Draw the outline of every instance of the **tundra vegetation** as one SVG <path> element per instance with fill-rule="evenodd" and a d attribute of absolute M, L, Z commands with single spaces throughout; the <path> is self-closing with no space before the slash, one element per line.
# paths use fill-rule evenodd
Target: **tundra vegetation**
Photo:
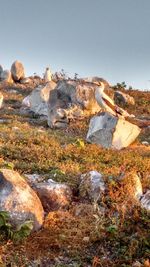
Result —
<path fill-rule="evenodd" d="M 35 87 L 37 84 L 33 78 L 32 86 L 16 83 L 10 85 L 2 83 L 0 86 L 0 90 L 4 97 L 4 105 L 0 112 L 0 168 L 10 168 L 16 170 L 22 175 L 29 173 L 37 173 L 42 175 L 45 180 L 51 178 L 59 182 L 65 182 L 73 189 L 73 200 L 68 209 L 49 212 L 46 216 L 43 227 L 40 231 L 29 234 L 30 225 L 22 226 L 20 232 L 13 229 L 7 222 L 7 214 L 0 212 L 0 266 L 11 266 L 15 267 L 36 266 L 48 266 L 63 267 L 72 266 L 77 267 L 81 266 L 85 267 L 90 266 L 96 267 L 101 266 L 121 267 L 134 266 L 133 264 L 139 261 L 140 266 L 149 266 L 150 246 L 150 219 L 149 214 L 146 210 L 142 209 L 138 202 L 134 201 L 131 197 L 130 178 L 134 173 L 138 174 L 142 182 L 143 192 L 150 189 L 150 151 L 149 147 L 141 143 L 146 140 L 150 145 L 150 128 L 147 127 L 143 128 L 137 140 L 129 147 L 120 151 L 109 149 L 105 149 L 93 144 L 90 144 L 84 141 L 87 133 L 90 117 L 80 121 L 72 121 L 66 129 L 51 129 L 47 126 L 47 122 L 42 120 L 37 116 L 20 112 L 21 103 L 24 97 L 28 95 Z M 81 198 L 79 194 L 80 175 L 92 170 L 96 170 L 104 175 L 104 179 L 107 189 L 103 194 L 100 203 L 91 203 L 85 198 Z M 150 92 L 144 92 L 137 90 L 126 90 L 121 84 L 121 90 L 134 97 L 135 101 L 135 106 L 127 105 L 126 108 L 129 113 L 133 113 L 137 117 L 144 118 L 148 118 L 150 114 Z M 121 183 L 119 177 L 124 172 L 126 176 L 126 183 Z"/>

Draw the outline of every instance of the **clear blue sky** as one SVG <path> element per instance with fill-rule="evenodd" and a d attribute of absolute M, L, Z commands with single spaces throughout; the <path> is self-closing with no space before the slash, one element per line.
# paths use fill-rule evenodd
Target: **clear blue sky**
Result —
<path fill-rule="evenodd" d="M 63 69 L 70 74 L 78 73 L 82 77 L 97 75 L 106 79 L 113 84 L 124 81 L 129 85 L 138 88 L 150 88 L 150 0 L 0 0 L 0 23 L 1 27 L 0 34 L 0 64 L 6 69 L 10 69 L 12 62 L 17 59 L 23 62 L 27 75 L 31 75 L 35 72 L 41 76 L 44 71 L 45 67 L 50 66 L 53 72 Z"/>

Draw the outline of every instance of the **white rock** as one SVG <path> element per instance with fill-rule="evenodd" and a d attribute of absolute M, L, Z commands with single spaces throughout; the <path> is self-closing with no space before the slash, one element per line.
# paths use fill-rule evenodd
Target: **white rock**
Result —
<path fill-rule="evenodd" d="M 31 104 L 30 103 L 30 96 L 26 96 L 23 100 L 22 102 L 22 106 L 24 106 L 30 108 Z"/>
<path fill-rule="evenodd" d="M 43 115 L 47 116 L 48 110 L 48 103 L 50 91 L 54 89 L 56 85 L 53 81 L 50 82 L 45 85 L 47 86 L 41 86 L 41 85 L 37 87 L 37 88 L 33 90 L 31 94 L 24 98 L 23 102 L 22 100 L 22 105 L 26 106 L 30 108 L 30 110 L 39 115 Z"/>
<path fill-rule="evenodd" d="M 83 242 L 88 243 L 90 240 L 89 236 L 87 236 L 83 238 Z"/>
<path fill-rule="evenodd" d="M 83 197 L 87 197 L 91 200 L 95 202 L 96 201 L 101 197 L 101 193 L 105 191 L 105 184 L 103 180 L 102 174 L 96 171 L 91 171 L 87 173 L 81 175 L 81 182 L 79 188 L 80 196 Z"/>
<path fill-rule="evenodd" d="M 142 144 L 146 146 L 149 146 L 149 143 L 147 141 L 143 141 Z"/>
<path fill-rule="evenodd" d="M 140 201 L 141 201 L 141 206 L 147 210 L 148 211 L 150 211 L 150 190 L 148 190 L 142 197 Z"/>
<path fill-rule="evenodd" d="M 126 147 L 132 143 L 134 141 L 141 131 L 139 127 L 129 122 L 122 118 L 118 118 L 114 116 L 107 112 L 102 112 L 99 116 L 95 116 L 90 120 L 89 129 L 87 135 L 87 141 L 91 143 L 95 143 L 101 145 L 102 147 L 109 148 L 113 148 L 120 149 Z"/>

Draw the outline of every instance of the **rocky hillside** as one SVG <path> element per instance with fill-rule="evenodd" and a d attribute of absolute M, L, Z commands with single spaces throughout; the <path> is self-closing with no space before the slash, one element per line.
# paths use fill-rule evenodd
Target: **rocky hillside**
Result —
<path fill-rule="evenodd" d="M 31 266 L 80 267 L 96 267 L 100 266 L 123 267 L 128 266 L 139 267 L 150 266 L 149 258 L 150 254 L 150 213 L 150 131 L 150 92 L 144 92 L 136 90 L 122 90 L 122 92 L 127 93 L 135 99 L 135 105 L 125 104 L 126 111 L 135 115 L 134 123 L 139 125 L 141 132 L 135 142 L 128 147 L 120 150 L 101 148 L 103 147 L 85 141 L 91 115 L 81 120 L 71 120 L 67 128 L 57 129 L 52 129 L 48 127 L 46 118 L 22 108 L 22 100 L 27 96 L 39 85 L 45 84 L 41 77 L 30 77 L 30 82 L 21 84 L 17 81 L 12 83 L 0 82 L 0 91 L 4 98 L 3 105 L 0 111 L 0 168 L 14 170 L 27 180 L 27 175 L 37 174 L 40 183 L 52 179 L 60 184 L 65 184 L 72 192 L 68 199 L 67 205 L 55 206 L 56 197 L 50 200 L 55 202 L 47 206 L 47 199 L 44 207 L 45 215 L 42 228 L 36 232 L 32 232 L 27 238 L 20 237 L 13 239 L 8 233 L 8 226 L 1 222 L 1 211 L 0 215 L 0 266 L 7 266 L 20 267 Z M 146 193 L 147 200 L 142 199 Z M 65 199 L 67 193 L 63 191 Z M 59 194 L 58 196 L 57 204 L 59 203 Z M 90 177 L 96 174 L 95 178 Z M 92 181 L 95 181 L 94 188 Z"/>

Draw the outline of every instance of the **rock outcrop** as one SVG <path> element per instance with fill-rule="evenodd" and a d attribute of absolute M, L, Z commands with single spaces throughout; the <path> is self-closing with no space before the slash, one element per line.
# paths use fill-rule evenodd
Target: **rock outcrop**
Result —
<path fill-rule="evenodd" d="M 34 89 L 30 95 L 24 98 L 23 103 L 22 101 L 23 106 L 25 106 L 27 107 L 36 114 L 40 115 L 44 115 L 47 116 L 48 112 L 48 103 L 50 91 L 54 89 L 56 85 L 57 84 L 52 81 L 48 83 L 45 86 L 41 85 Z"/>
<path fill-rule="evenodd" d="M 42 226 L 43 222 L 44 213 L 43 208 L 39 199 L 35 192 L 33 191 L 27 183 L 17 172 L 7 169 L 1 169 L 0 172 L 0 211 L 6 211 L 9 213 L 10 219 L 10 223 L 14 226 L 16 227 L 29 220 L 33 221 L 33 230 L 37 230 Z"/>
<path fill-rule="evenodd" d="M 80 119 L 100 111 L 100 108 L 95 99 L 95 86 L 92 82 L 81 80 L 63 80 L 58 83 L 58 84 L 55 89 L 50 92 L 50 96 L 48 106 L 48 124 L 51 128 L 55 127 L 59 128 L 60 127 L 65 127 L 68 123 L 70 119 Z"/>
<path fill-rule="evenodd" d="M 139 127 L 129 122 L 122 118 L 118 118 L 114 116 L 107 112 L 102 112 L 99 116 L 95 116 L 91 119 L 88 132 L 87 135 L 87 140 L 88 142 L 98 144 L 105 148 L 113 148 L 120 149 L 128 146 L 136 139 L 140 132 L 141 131 Z"/>
<path fill-rule="evenodd" d="M 11 69 L 11 74 L 14 81 L 16 82 L 20 81 L 20 80 L 25 78 L 25 72 L 24 67 L 22 63 L 18 61 L 16 61 L 12 64 Z"/>

